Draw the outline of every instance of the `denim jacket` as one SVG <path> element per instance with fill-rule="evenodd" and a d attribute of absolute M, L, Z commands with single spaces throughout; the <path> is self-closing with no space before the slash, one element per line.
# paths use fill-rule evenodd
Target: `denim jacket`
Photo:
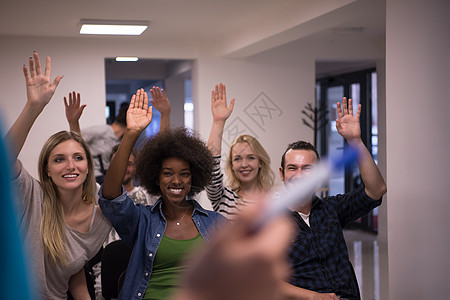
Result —
<path fill-rule="evenodd" d="M 123 189 L 121 195 L 114 199 L 110 200 L 104 198 L 101 189 L 99 193 L 100 197 L 99 203 L 103 213 L 110 221 L 124 242 L 129 245 L 133 250 L 128 265 L 124 282 L 119 295 L 119 299 L 142 299 L 149 282 L 152 271 L 154 259 L 162 237 L 166 228 L 166 220 L 162 211 L 162 201 L 161 197 L 153 206 L 146 206 L 139 204 L 135 205 Z M 195 200 L 189 199 L 193 203 L 194 207 L 192 218 L 199 232 L 206 243 L 211 242 L 211 234 L 226 219 L 218 213 L 203 209 Z M 222 222 L 216 222 L 221 219 Z"/>

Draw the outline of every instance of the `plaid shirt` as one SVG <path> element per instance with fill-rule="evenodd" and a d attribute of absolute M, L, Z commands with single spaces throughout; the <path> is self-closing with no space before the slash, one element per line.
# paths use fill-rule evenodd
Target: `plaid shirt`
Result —
<path fill-rule="evenodd" d="M 359 289 L 354 271 L 350 261 L 342 229 L 349 223 L 366 214 L 371 210 L 381 204 L 381 199 L 374 201 L 366 195 L 363 185 L 348 194 L 326 197 L 322 200 L 316 197 L 313 200 L 313 205 L 309 216 L 310 228 L 296 212 L 291 212 L 299 229 L 298 233 L 289 252 L 289 258 L 292 269 L 292 276 L 290 283 L 296 286 L 322 293 L 334 293 L 344 298 L 353 299 L 360 299 Z"/>

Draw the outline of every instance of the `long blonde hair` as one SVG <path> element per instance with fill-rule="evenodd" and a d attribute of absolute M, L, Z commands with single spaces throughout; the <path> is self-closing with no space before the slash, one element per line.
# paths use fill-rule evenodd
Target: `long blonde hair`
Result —
<path fill-rule="evenodd" d="M 49 138 L 44 145 L 40 153 L 38 167 L 40 181 L 43 191 L 42 215 L 40 229 L 44 246 L 44 250 L 46 254 L 54 263 L 65 265 L 67 261 L 66 236 L 65 233 L 65 224 L 62 206 L 60 201 L 58 201 L 58 189 L 49 176 L 47 171 L 50 153 L 56 146 L 65 141 L 69 140 L 73 140 L 79 143 L 85 151 L 88 164 L 88 174 L 82 188 L 82 199 L 88 203 L 96 203 L 95 193 L 96 187 L 93 166 L 93 160 L 87 144 L 78 133 L 74 132 L 60 131 Z"/>
<path fill-rule="evenodd" d="M 261 166 L 258 172 L 257 181 L 258 187 L 265 191 L 269 191 L 272 187 L 274 182 L 275 175 L 270 166 L 271 162 L 270 158 L 268 154 L 258 140 L 252 136 L 248 135 L 240 135 L 235 139 L 230 147 L 226 163 L 225 170 L 227 177 L 227 185 L 232 189 L 239 195 L 241 188 L 241 183 L 232 170 L 232 150 L 235 145 L 239 143 L 247 143 L 251 148 L 260 161 Z"/>

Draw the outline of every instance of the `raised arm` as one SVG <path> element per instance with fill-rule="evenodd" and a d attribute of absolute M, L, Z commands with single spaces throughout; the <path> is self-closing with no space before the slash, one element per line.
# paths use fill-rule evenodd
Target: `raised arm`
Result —
<path fill-rule="evenodd" d="M 148 106 L 148 94 L 142 89 L 138 89 L 135 95 L 132 96 L 127 113 L 127 127 L 118 150 L 112 160 L 104 179 L 103 188 L 103 196 L 107 199 L 113 199 L 117 197 L 121 194 L 121 189 L 122 183 L 126 170 L 129 156 L 134 145 L 142 132 L 150 123 L 152 119 L 152 108 Z"/>
<path fill-rule="evenodd" d="M 342 103 L 337 102 L 337 109 L 338 119 L 336 119 L 336 126 L 338 133 L 346 139 L 350 146 L 354 147 L 359 153 L 358 165 L 362 180 L 365 186 L 365 191 L 370 198 L 377 200 L 381 198 L 387 191 L 386 184 L 380 172 L 371 155 L 361 139 L 360 120 L 361 108 L 361 104 L 358 106 L 356 114 L 353 116 L 353 108 L 352 99 L 347 100 L 344 96 Z"/>
<path fill-rule="evenodd" d="M 51 80 L 51 61 L 50 57 L 46 57 L 46 64 L 44 74 L 42 74 L 40 61 L 38 53 L 34 51 L 33 56 L 29 60 L 29 71 L 24 64 L 23 69 L 26 84 L 27 96 L 27 101 L 22 111 L 8 132 L 6 138 L 11 145 L 11 156 L 13 160 L 16 160 L 35 121 L 52 97 L 62 77 L 61 75 L 57 76 L 52 83 Z M 16 174 L 18 171 L 16 167 Z"/>
<path fill-rule="evenodd" d="M 216 156 L 221 154 L 222 139 L 225 123 L 231 114 L 233 110 L 235 99 L 233 98 L 230 102 L 229 106 L 227 106 L 226 91 L 226 87 L 221 82 L 218 86 L 217 84 L 211 94 L 211 108 L 213 117 L 213 121 L 207 145 L 212 154 Z"/>
<path fill-rule="evenodd" d="M 65 110 L 66 118 L 68 122 L 70 130 L 78 133 L 81 134 L 81 128 L 80 130 L 79 120 L 82 114 L 84 109 L 86 106 L 86 104 L 81 105 L 81 100 L 80 95 L 81 94 L 74 91 L 71 93 L 69 93 L 69 102 L 65 96 L 64 98 Z"/>
<path fill-rule="evenodd" d="M 164 90 L 157 87 L 153 86 L 153 88 L 149 90 L 152 96 L 152 99 L 150 100 L 154 107 L 161 113 L 160 126 L 160 131 L 163 131 L 169 128 L 170 128 L 170 116 L 171 108 L 169 100 Z"/>

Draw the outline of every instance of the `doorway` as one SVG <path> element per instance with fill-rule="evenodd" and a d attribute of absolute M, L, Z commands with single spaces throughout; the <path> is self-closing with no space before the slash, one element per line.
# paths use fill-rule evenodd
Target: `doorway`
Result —
<path fill-rule="evenodd" d="M 361 132 L 362 140 L 371 153 L 377 164 L 378 145 L 377 100 L 377 74 L 375 68 L 344 74 L 325 77 L 316 80 L 316 103 L 317 107 L 324 106 L 328 108 L 328 125 L 319 130 L 317 140 L 317 148 L 321 156 L 334 156 L 342 154 L 347 143 L 338 133 L 335 126 L 337 116 L 336 109 L 336 103 L 341 100 L 345 96 L 353 100 L 353 107 L 355 111 L 359 103 L 363 105 L 360 118 Z M 356 163 L 351 166 L 332 175 L 328 184 L 330 196 L 349 192 L 357 187 L 362 183 L 358 167 Z M 373 232 L 377 232 L 378 226 L 378 210 L 376 208 L 366 216 L 351 224 L 350 226 Z"/>
<path fill-rule="evenodd" d="M 105 71 L 106 95 L 105 112 L 108 124 L 111 124 L 119 110 L 121 105 L 128 105 L 132 96 L 138 88 L 142 88 L 150 95 L 149 91 L 154 85 L 165 90 L 171 105 L 171 127 L 177 127 L 184 126 L 191 127 L 193 123 L 193 106 L 191 92 L 191 73 L 193 60 L 144 59 L 140 59 L 134 62 L 118 62 L 113 58 L 105 58 Z M 160 113 L 154 108 L 153 113 L 152 122 L 142 134 L 135 147 L 139 148 L 142 140 L 155 134 L 159 131 L 160 117 Z"/>

